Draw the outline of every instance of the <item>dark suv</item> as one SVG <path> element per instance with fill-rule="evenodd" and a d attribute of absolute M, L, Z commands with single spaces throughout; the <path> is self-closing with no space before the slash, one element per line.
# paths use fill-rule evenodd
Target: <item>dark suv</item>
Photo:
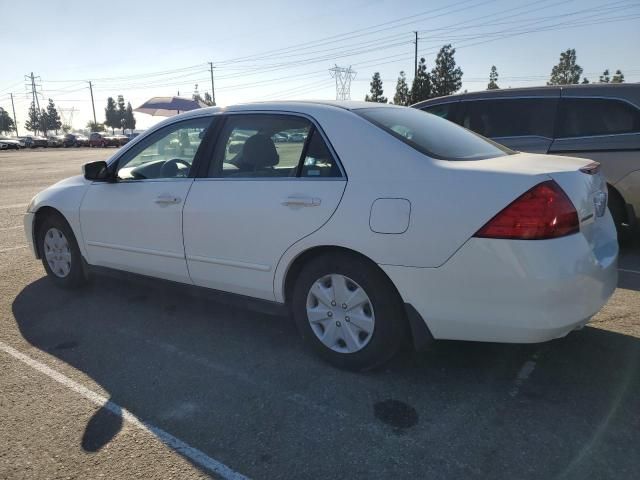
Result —
<path fill-rule="evenodd" d="M 544 153 L 588 158 L 600 162 L 609 185 L 609 207 L 620 232 L 624 233 L 637 226 L 640 213 L 640 84 L 592 84 L 492 90 L 434 98 L 412 106 L 450 120 L 515 150 L 536 153 Z"/>

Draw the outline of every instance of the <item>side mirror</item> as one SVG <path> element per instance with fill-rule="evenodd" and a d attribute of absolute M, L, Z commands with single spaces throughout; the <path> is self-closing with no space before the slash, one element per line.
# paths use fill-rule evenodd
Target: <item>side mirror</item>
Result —
<path fill-rule="evenodd" d="M 110 174 L 107 163 L 104 161 L 95 161 L 88 163 L 84 164 L 82 168 L 85 179 L 93 181 L 110 181 Z"/>

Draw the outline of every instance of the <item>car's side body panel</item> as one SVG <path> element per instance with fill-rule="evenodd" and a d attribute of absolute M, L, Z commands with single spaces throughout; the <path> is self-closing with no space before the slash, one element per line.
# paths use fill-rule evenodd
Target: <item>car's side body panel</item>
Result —
<path fill-rule="evenodd" d="M 108 267 L 185 283 L 191 283 L 184 256 L 182 225 L 182 212 L 185 201 L 193 180 L 188 178 L 151 181 L 147 180 L 112 183 L 96 182 L 89 186 L 80 207 L 80 223 L 85 244 L 86 260 L 92 265 Z M 176 201 L 159 203 L 165 197 L 172 197 Z"/>
<path fill-rule="evenodd" d="M 50 207 L 60 212 L 68 222 L 78 240 L 78 244 L 82 254 L 86 259 L 87 254 L 80 224 L 80 205 L 90 182 L 85 180 L 83 176 L 75 176 L 63 180 L 40 192 L 33 198 L 28 208 L 28 212 L 35 213 L 43 207 Z M 31 216 L 31 222 L 35 221 L 35 216 Z M 32 235 L 36 234 L 32 224 Z"/>
<path fill-rule="evenodd" d="M 284 178 L 276 180 L 262 179 L 197 179 L 191 189 L 184 211 L 184 243 L 189 272 L 194 283 L 201 286 L 274 301 L 273 284 L 274 272 L 279 259 L 290 245 L 320 228 L 332 215 L 339 203 L 345 187 L 346 179 L 323 181 Z M 286 205 L 288 198 L 317 199 L 317 205 Z"/>

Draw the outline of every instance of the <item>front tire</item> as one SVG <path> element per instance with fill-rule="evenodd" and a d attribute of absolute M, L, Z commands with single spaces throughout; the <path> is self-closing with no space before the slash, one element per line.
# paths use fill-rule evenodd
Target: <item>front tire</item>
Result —
<path fill-rule="evenodd" d="M 42 223 L 38 231 L 38 246 L 43 265 L 50 279 L 58 286 L 64 288 L 77 288 L 85 283 L 86 279 L 83 267 L 83 260 L 74 235 L 68 223 L 59 215 L 49 215 Z"/>
<path fill-rule="evenodd" d="M 320 357 L 337 367 L 352 370 L 369 370 L 386 362 L 396 353 L 405 336 L 406 320 L 401 299 L 392 283 L 377 266 L 368 261 L 349 254 L 338 253 L 319 256 L 305 264 L 296 281 L 292 298 L 292 308 L 294 317 L 301 335 Z"/>

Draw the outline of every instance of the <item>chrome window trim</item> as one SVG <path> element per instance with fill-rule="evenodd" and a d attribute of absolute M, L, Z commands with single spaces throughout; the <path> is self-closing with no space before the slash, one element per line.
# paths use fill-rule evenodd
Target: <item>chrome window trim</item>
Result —
<path fill-rule="evenodd" d="M 601 134 L 585 136 L 561 137 L 556 137 L 553 141 L 573 140 L 578 139 L 587 139 L 594 138 L 596 139 L 604 137 L 632 136 L 640 136 L 640 131 L 636 132 L 617 133 L 611 134 Z"/>
<path fill-rule="evenodd" d="M 540 135 L 513 135 L 511 136 L 501 136 L 489 137 L 492 139 L 503 139 L 522 138 L 538 138 L 548 140 L 553 142 L 554 138 Z"/>

